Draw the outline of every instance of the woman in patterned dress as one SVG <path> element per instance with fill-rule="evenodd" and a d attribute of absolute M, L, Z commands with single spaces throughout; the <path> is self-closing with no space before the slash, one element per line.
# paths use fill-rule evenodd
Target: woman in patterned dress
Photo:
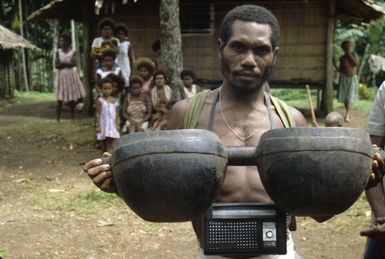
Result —
<path fill-rule="evenodd" d="M 71 48 L 71 38 L 67 33 L 62 33 L 59 37 L 59 47 L 60 47 L 56 53 L 55 63 L 55 67 L 58 69 L 55 82 L 55 88 L 57 100 L 57 121 L 60 122 L 63 102 L 69 104 L 70 110 L 70 116 L 72 120 L 74 119 L 75 109 L 76 102 L 80 99 L 82 99 L 86 96 L 84 88 L 82 83 L 78 75 L 76 70 L 77 58 L 76 50 Z"/>

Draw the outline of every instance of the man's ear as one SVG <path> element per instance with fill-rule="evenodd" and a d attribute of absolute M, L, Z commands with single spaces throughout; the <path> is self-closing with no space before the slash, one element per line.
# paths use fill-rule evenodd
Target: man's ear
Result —
<path fill-rule="evenodd" d="M 218 39 L 217 42 L 218 47 L 217 52 L 219 59 L 222 59 L 223 54 L 224 44 L 222 40 L 220 39 Z"/>
<path fill-rule="evenodd" d="M 278 56 L 279 48 L 280 47 L 276 47 L 274 51 L 273 62 L 274 65 L 276 61 Z"/>

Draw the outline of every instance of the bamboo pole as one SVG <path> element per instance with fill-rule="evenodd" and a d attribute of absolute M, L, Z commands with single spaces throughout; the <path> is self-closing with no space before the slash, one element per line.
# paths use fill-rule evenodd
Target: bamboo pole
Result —
<path fill-rule="evenodd" d="M 316 120 L 315 111 L 314 113 L 314 108 L 312 100 L 311 93 L 309 85 L 306 85 L 306 88 L 308 100 L 311 114 L 312 118 L 312 123 L 313 127 L 317 127 L 319 126 Z"/>

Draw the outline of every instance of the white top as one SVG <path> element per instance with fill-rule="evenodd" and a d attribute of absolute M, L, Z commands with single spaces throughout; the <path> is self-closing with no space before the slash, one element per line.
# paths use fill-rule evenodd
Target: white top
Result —
<path fill-rule="evenodd" d="M 73 57 L 73 56 L 76 52 L 76 50 L 74 49 L 70 49 L 66 54 L 60 47 L 58 50 L 59 61 L 65 63 L 70 63 Z M 72 67 L 61 68 L 64 69 L 75 70 L 76 68 L 76 66 Z"/>
<path fill-rule="evenodd" d="M 367 130 L 370 135 L 379 136 L 385 136 L 385 81 L 384 81 L 379 88 L 371 110 L 369 114 L 367 128 Z"/>
<path fill-rule="evenodd" d="M 117 114 L 116 110 L 115 103 L 111 103 L 101 97 L 97 100 L 101 103 L 100 119 L 99 123 L 100 127 L 100 132 L 97 133 L 97 140 L 103 140 L 107 138 L 107 137 L 112 138 L 117 138 L 121 137 L 116 127 Z"/>
<path fill-rule="evenodd" d="M 125 86 L 128 86 L 129 84 L 129 80 L 131 73 L 130 61 L 128 55 L 130 46 L 130 42 L 126 41 L 125 42 L 121 42 L 119 46 L 119 52 L 116 59 L 116 62 L 119 66 L 122 72 L 123 77 L 125 82 Z"/>
<path fill-rule="evenodd" d="M 183 87 L 186 98 L 190 98 L 196 95 L 197 93 L 197 85 L 193 84 L 191 89 L 191 93 L 186 87 Z"/>
<path fill-rule="evenodd" d="M 101 79 L 105 78 L 107 75 L 112 74 L 119 75 L 120 69 L 120 67 L 114 67 L 113 69 L 115 70 L 111 70 L 105 71 L 101 69 L 103 68 L 99 68 L 96 70 L 96 74 L 100 75 Z"/>
<path fill-rule="evenodd" d="M 103 41 L 104 41 L 103 37 L 98 37 L 93 40 L 91 48 L 100 48 Z M 120 44 L 119 39 L 114 37 L 112 37 L 112 39 L 117 41 L 119 47 Z"/>
<path fill-rule="evenodd" d="M 154 106 L 157 105 L 158 99 L 157 91 L 157 87 L 155 85 L 154 87 L 151 91 L 151 99 Z M 172 90 L 168 85 L 164 85 L 163 88 L 165 96 L 168 102 L 171 98 L 172 92 Z"/>

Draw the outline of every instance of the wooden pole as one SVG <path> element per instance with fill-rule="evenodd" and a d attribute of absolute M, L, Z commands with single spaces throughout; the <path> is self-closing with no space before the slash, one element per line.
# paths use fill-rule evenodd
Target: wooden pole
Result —
<path fill-rule="evenodd" d="M 316 118 L 313 105 L 311 93 L 309 85 L 306 85 L 306 88 L 308 100 L 311 114 L 312 118 L 312 123 L 313 127 L 317 127 L 319 126 L 316 120 Z"/>
<path fill-rule="evenodd" d="M 325 55 L 326 61 L 326 86 L 325 90 L 323 94 L 322 106 L 322 110 L 326 115 L 333 110 L 333 71 L 333 61 L 332 63 L 334 52 L 333 54 L 333 49 L 335 29 L 335 18 L 336 0 L 328 0 L 329 5 L 328 8 L 327 34 L 326 57 Z"/>
<path fill-rule="evenodd" d="M 27 67 L 26 60 L 26 56 L 25 49 L 21 49 L 22 53 L 22 57 L 23 69 L 25 89 L 28 93 L 29 89 L 29 84 Z M 19 9 L 20 28 L 20 33 L 23 38 L 24 38 L 23 18 L 23 8 L 22 1 L 20 0 L 18 1 Z"/>

